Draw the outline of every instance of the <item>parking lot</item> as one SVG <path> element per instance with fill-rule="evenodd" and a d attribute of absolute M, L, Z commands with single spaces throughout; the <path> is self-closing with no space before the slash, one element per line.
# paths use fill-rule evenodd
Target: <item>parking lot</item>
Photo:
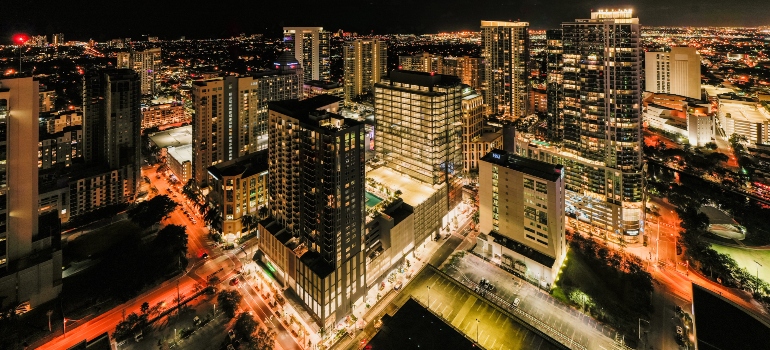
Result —
<path fill-rule="evenodd" d="M 452 279 L 447 277 L 428 265 L 408 283 L 403 292 L 396 297 L 386 311 L 392 313 L 412 296 L 425 304 L 429 303 L 432 311 L 473 340 L 477 341 L 483 348 L 498 350 L 510 350 L 527 349 L 542 350 L 559 348 L 535 332 L 531 330 L 500 308 L 495 306 Z"/>
<path fill-rule="evenodd" d="M 476 287 L 482 278 L 490 282 L 494 287 L 492 291 L 483 289 L 479 292 L 479 297 L 491 300 L 500 305 L 506 306 L 518 316 L 534 326 L 550 335 L 564 344 L 570 344 L 572 348 L 603 349 L 613 349 L 618 346 L 614 340 L 616 332 L 611 328 L 576 310 L 563 304 L 535 286 L 495 266 L 472 254 L 465 254 L 460 258 L 455 260 L 454 265 L 447 264 L 442 268 L 448 275 L 472 289 Z M 511 306 L 517 297 L 521 301 L 517 307 Z"/>

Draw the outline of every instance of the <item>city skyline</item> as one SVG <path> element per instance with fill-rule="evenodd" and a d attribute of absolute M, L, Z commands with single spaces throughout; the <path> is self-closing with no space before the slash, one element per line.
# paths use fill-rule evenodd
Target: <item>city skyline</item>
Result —
<path fill-rule="evenodd" d="M 616 2 L 600 1 L 573 1 L 563 0 L 501 3 L 489 1 L 476 2 L 472 7 L 461 1 L 431 1 L 409 4 L 403 1 L 361 4 L 353 1 L 340 1 L 331 6 L 327 3 L 307 2 L 294 3 L 294 7 L 304 11 L 268 11 L 260 4 L 250 7 L 226 1 L 205 10 L 206 22 L 182 20 L 186 18 L 197 18 L 204 14 L 195 8 L 167 7 L 173 17 L 162 20 L 154 16 L 147 16 L 147 8 L 158 8 L 156 4 L 135 4 L 113 14 L 109 3 L 93 2 L 76 7 L 69 3 L 44 0 L 33 6 L 23 2 L 10 3 L 4 10 L 4 21 L 0 25 L 0 42 L 10 43 L 13 33 L 43 34 L 64 33 L 66 38 L 85 41 L 89 39 L 104 40 L 116 37 L 128 37 L 137 38 L 143 35 L 157 36 L 163 39 L 177 39 L 182 36 L 198 39 L 231 37 L 243 33 L 261 33 L 279 38 L 283 26 L 321 26 L 330 31 L 344 30 L 364 34 L 414 33 L 419 34 L 447 31 L 476 31 L 480 20 L 528 21 L 533 29 L 546 29 L 557 28 L 561 22 L 580 17 L 588 9 L 634 9 L 634 14 L 645 19 L 644 26 L 686 25 L 691 26 L 753 26 L 770 25 L 770 20 L 756 14 L 770 12 L 770 3 L 757 0 L 745 1 L 742 6 L 714 0 L 671 2 L 660 0 L 643 0 Z M 344 8 L 356 15 L 347 16 L 338 11 Z M 555 16 L 550 12 L 550 8 L 560 8 L 559 15 Z M 72 25 L 73 20 L 82 19 L 78 25 Z"/>

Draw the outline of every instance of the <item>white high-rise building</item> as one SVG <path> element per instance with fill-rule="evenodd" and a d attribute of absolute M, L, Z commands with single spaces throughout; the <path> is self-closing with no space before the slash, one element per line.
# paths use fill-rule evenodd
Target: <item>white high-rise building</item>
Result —
<path fill-rule="evenodd" d="M 701 81 L 700 66 L 701 58 L 695 47 L 672 47 L 670 52 L 645 52 L 645 65 L 646 91 L 658 93 L 668 93 L 697 99 L 701 99 L 701 90 L 700 85 Z"/>
<path fill-rule="evenodd" d="M 321 27 L 284 27 L 284 40 L 302 67 L 304 74 L 304 81 L 317 80 L 330 80 L 330 33 Z"/>

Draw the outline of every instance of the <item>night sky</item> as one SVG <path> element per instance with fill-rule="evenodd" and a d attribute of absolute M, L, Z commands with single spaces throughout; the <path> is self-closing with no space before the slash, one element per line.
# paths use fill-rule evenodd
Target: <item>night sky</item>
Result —
<path fill-rule="evenodd" d="M 588 17 L 591 9 L 608 8 L 634 8 L 643 25 L 674 25 L 749 26 L 770 25 L 770 0 L 622 0 L 618 2 L 607 1 L 567 0 L 496 1 L 482 0 L 364 0 L 360 1 L 306 0 L 254 0 L 175 1 L 171 2 L 138 0 L 55 0 L 2 0 L 0 7 L 0 43 L 9 43 L 13 32 L 50 35 L 55 32 L 63 32 L 66 40 L 108 39 L 122 37 L 138 38 L 144 33 L 164 39 L 176 39 L 183 34 L 190 38 L 222 38 L 242 33 L 263 33 L 272 37 L 279 36 L 281 26 L 322 26 L 328 30 L 341 29 L 360 33 L 433 33 L 441 31 L 478 30 L 480 20 L 517 20 L 528 21 L 534 29 L 556 28 L 561 22 Z"/>

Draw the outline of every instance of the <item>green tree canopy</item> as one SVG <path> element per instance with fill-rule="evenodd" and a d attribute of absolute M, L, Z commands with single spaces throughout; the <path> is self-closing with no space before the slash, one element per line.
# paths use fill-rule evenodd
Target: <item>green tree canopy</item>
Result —
<path fill-rule="evenodd" d="M 223 311 L 229 318 L 233 318 L 240 302 L 242 298 L 241 294 L 234 290 L 223 290 L 219 292 L 217 297 L 217 301 Z"/>
<path fill-rule="evenodd" d="M 146 228 L 158 223 L 169 215 L 179 205 L 166 195 L 158 195 L 149 200 L 138 204 L 128 210 L 128 215 L 129 219 L 141 227 Z"/>
<path fill-rule="evenodd" d="M 251 341 L 254 337 L 254 333 L 259 325 L 252 315 L 245 312 L 243 312 L 238 315 L 234 326 L 236 333 L 242 340 L 247 341 Z"/>

